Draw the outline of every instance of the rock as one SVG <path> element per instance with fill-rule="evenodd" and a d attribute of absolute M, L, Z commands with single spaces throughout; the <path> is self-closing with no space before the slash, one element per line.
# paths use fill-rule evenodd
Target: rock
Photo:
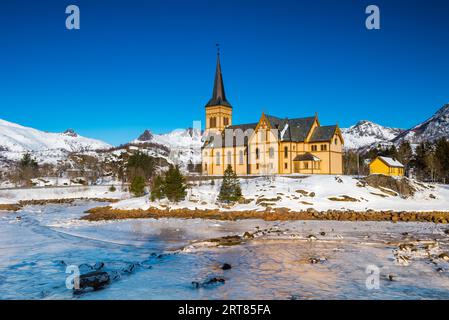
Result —
<path fill-rule="evenodd" d="M 388 276 L 388 280 L 390 281 L 394 281 L 394 276 L 390 274 Z"/>
<path fill-rule="evenodd" d="M 91 289 L 96 290 L 102 289 L 105 286 L 110 283 L 110 277 L 108 273 L 103 271 L 93 271 L 88 273 L 80 275 L 79 288 L 80 289 L 74 289 L 76 293 L 80 293 L 80 291 L 91 288 Z"/>
<path fill-rule="evenodd" d="M 99 270 L 103 268 L 105 264 L 103 263 L 105 262 L 98 262 L 92 267 L 96 270 Z"/>
<path fill-rule="evenodd" d="M 449 261 L 449 254 L 445 252 L 440 254 L 439 253 L 438 258 L 443 260 L 445 261 Z"/>
<path fill-rule="evenodd" d="M 253 234 L 249 232 L 245 232 L 243 235 L 243 238 L 246 239 L 253 239 L 254 237 L 254 235 Z"/>
<path fill-rule="evenodd" d="M 232 267 L 230 264 L 226 263 L 224 263 L 221 267 L 222 270 L 230 270 Z"/>
<path fill-rule="evenodd" d="M 201 283 L 194 281 L 192 283 L 193 287 L 196 288 L 207 287 L 212 285 L 223 284 L 225 283 L 225 279 L 217 277 L 213 277 Z"/>
<path fill-rule="evenodd" d="M 321 236 L 325 236 L 327 234 L 323 231 L 321 232 L 320 233 Z"/>
<path fill-rule="evenodd" d="M 78 266 L 80 273 L 81 274 L 86 274 L 92 271 L 93 271 L 93 267 L 90 265 L 85 263 L 83 264 L 82 264 Z"/>
<path fill-rule="evenodd" d="M 136 266 L 134 263 L 129 264 L 126 268 L 122 269 L 123 272 L 128 273 L 132 273 L 134 270 Z"/>
<path fill-rule="evenodd" d="M 407 243 L 403 243 L 405 244 L 400 244 L 399 246 L 399 250 L 404 251 L 413 251 L 414 248 L 415 250 L 415 245 L 413 244 Z"/>
<path fill-rule="evenodd" d="M 430 193 L 429 198 L 434 199 L 436 199 L 436 196 L 432 194 L 431 195 Z"/>
<path fill-rule="evenodd" d="M 415 187 L 414 187 L 409 179 L 404 177 L 398 178 L 393 177 L 379 174 L 375 174 L 373 175 L 369 175 L 362 180 L 370 186 L 379 189 L 384 192 L 387 190 L 391 190 L 399 194 L 404 197 L 408 197 L 413 196 L 416 191 Z"/>
<path fill-rule="evenodd" d="M 317 237 L 313 235 L 309 235 L 308 234 L 307 239 L 311 241 L 316 240 L 317 240 Z"/>
<path fill-rule="evenodd" d="M 316 264 L 319 263 L 319 259 L 315 258 L 309 258 L 309 262 L 312 264 Z"/>

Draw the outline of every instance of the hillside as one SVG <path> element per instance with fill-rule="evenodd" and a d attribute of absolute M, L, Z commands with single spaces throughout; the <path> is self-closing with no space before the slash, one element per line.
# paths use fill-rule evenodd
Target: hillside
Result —
<path fill-rule="evenodd" d="M 110 148 L 110 145 L 102 141 L 80 136 L 72 130 L 67 130 L 61 133 L 53 133 L 41 131 L 33 128 L 23 126 L 0 119 L 0 157 L 9 160 L 16 160 L 21 158 L 24 153 L 29 152 L 40 162 L 47 163 L 55 163 L 59 160 L 65 159 L 68 153 L 77 152 L 82 152 Z"/>
<path fill-rule="evenodd" d="M 362 120 L 357 123 L 349 128 L 345 128 L 341 129 L 345 142 L 345 149 L 359 149 L 367 147 L 376 144 L 383 143 L 387 143 L 393 139 L 400 134 L 403 130 L 396 128 L 385 127 L 375 123 L 366 120 Z"/>

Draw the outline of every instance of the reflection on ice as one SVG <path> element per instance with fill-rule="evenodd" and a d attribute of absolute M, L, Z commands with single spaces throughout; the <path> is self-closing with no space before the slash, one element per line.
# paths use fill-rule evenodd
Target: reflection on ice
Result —
<path fill-rule="evenodd" d="M 30 207 L 15 213 L 0 213 L 0 299 L 276 299 L 418 299 L 422 298 L 449 299 L 449 262 L 445 255 L 449 248 L 444 226 L 424 223 L 350 222 L 315 221 L 271 222 L 257 220 L 235 221 L 222 221 L 165 219 L 127 220 L 92 223 L 78 219 L 88 207 L 99 205 L 81 202 L 74 205 L 50 205 L 43 207 Z M 101 290 L 75 295 L 65 285 L 67 265 L 74 265 L 91 270 L 102 270 L 111 275 L 112 282 Z M 368 290 L 365 285 L 367 265 L 376 265 L 380 271 L 380 289 Z M 224 246 L 207 240 L 232 235 L 241 236 L 242 242 Z M 408 265 L 399 262 L 399 256 L 407 258 Z M 254 237 L 242 237 L 247 232 Z M 213 285 L 201 285 L 212 280 Z"/>

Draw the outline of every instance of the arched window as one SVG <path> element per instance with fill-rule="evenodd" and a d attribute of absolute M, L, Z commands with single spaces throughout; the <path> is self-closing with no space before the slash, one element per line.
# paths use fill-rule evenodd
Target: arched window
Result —
<path fill-rule="evenodd" d="M 232 164 L 232 155 L 231 151 L 228 151 L 227 154 L 227 164 Z"/>
<path fill-rule="evenodd" d="M 239 153 L 239 164 L 242 165 L 244 164 L 244 154 L 243 150 L 240 150 Z"/>
<path fill-rule="evenodd" d="M 269 158 L 272 159 L 274 158 L 274 149 L 275 148 L 271 147 L 269 149 Z"/>
<path fill-rule="evenodd" d="M 224 126 L 228 126 L 229 124 L 229 118 L 228 117 L 224 117 L 223 120 L 223 122 Z"/>
<path fill-rule="evenodd" d="M 217 125 L 216 121 L 216 117 L 211 117 L 210 120 L 210 126 L 211 128 L 215 128 Z"/>
<path fill-rule="evenodd" d="M 205 163 L 205 171 L 207 171 L 207 163 Z"/>
<path fill-rule="evenodd" d="M 259 159 L 259 148 L 256 148 L 255 151 L 256 155 L 256 159 Z"/>
<path fill-rule="evenodd" d="M 286 147 L 288 146 L 284 147 L 284 157 L 287 158 L 288 158 L 288 147 Z"/>
<path fill-rule="evenodd" d="M 219 151 L 218 153 L 217 151 L 216 156 L 216 165 L 220 165 L 221 156 Z"/>
<path fill-rule="evenodd" d="M 336 137 L 334 140 L 335 145 L 339 144 L 338 143 L 338 141 Z"/>

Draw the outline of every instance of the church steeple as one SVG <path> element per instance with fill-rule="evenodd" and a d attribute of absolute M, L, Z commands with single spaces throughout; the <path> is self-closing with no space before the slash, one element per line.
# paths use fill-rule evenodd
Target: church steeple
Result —
<path fill-rule="evenodd" d="M 220 54 L 218 50 L 217 55 L 217 59 L 215 76 L 212 97 L 207 104 L 206 107 L 217 106 L 225 106 L 230 107 L 232 108 L 231 104 L 227 101 L 224 87 L 220 61 Z"/>
<path fill-rule="evenodd" d="M 206 113 L 206 131 L 210 132 L 213 131 L 222 131 L 227 127 L 232 125 L 232 107 L 226 98 L 221 69 L 220 60 L 220 54 L 217 50 L 217 60 L 213 92 L 212 97 L 206 105 L 205 109 Z"/>

